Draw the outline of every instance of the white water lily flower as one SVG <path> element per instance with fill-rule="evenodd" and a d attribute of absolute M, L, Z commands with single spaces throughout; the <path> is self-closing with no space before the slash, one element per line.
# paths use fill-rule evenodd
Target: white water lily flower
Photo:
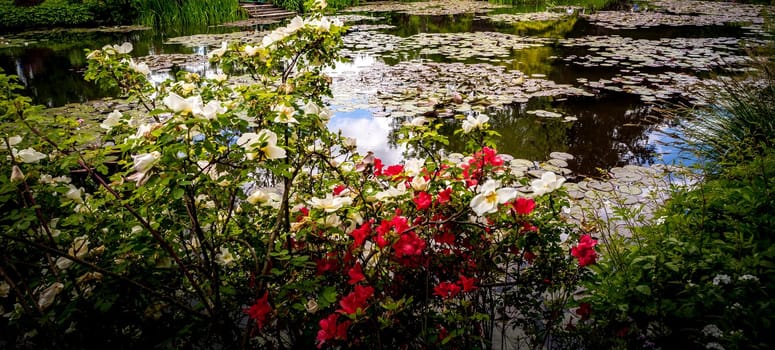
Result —
<path fill-rule="evenodd" d="M 100 125 L 100 127 L 107 130 L 111 130 L 114 127 L 118 125 L 123 116 L 123 115 L 120 111 L 116 110 L 112 111 L 114 112 L 109 113 L 107 117 Z"/>
<path fill-rule="evenodd" d="M 220 247 L 220 253 L 216 254 L 216 262 L 221 265 L 224 266 L 228 266 L 234 263 L 235 259 L 234 255 L 231 253 L 227 247 Z"/>
<path fill-rule="evenodd" d="M 145 173 L 149 171 L 160 157 L 162 155 L 157 151 L 153 151 L 153 152 L 136 155 L 132 155 L 133 161 L 134 161 L 133 168 L 136 172 L 141 173 Z"/>
<path fill-rule="evenodd" d="M 531 183 L 531 188 L 535 196 L 539 196 L 543 194 L 548 193 L 560 188 L 565 181 L 565 178 L 556 176 L 556 174 L 550 171 L 544 173 L 540 179 L 533 180 Z"/>
<path fill-rule="evenodd" d="M 15 135 L 8 138 L 8 142 L 10 146 L 14 146 L 18 144 L 22 141 L 22 137 L 18 135 Z M 5 141 L 0 141 L 0 149 L 7 149 L 7 146 Z"/>
<path fill-rule="evenodd" d="M 462 126 L 464 133 L 469 133 L 474 130 L 482 128 L 484 124 L 489 121 L 489 117 L 484 114 L 480 114 L 475 118 L 470 115 L 463 121 Z"/>
<path fill-rule="evenodd" d="M 430 181 L 425 179 L 426 178 L 420 175 L 418 175 L 414 177 L 410 183 L 411 187 L 416 191 L 426 191 L 429 187 Z"/>
<path fill-rule="evenodd" d="M 201 96 L 197 95 L 186 98 L 185 99 L 179 95 L 173 92 L 169 92 L 171 93 L 163 99 L 163 102 L 167 108 L 177 113 L 186 114 L 192 113 L 196 107 L 201 109 L 202 103 Z"/>
<path fill-rule="evenodd" d="M 19 151 L 12 149 L 12 154 L 16 160 L 25 163 L 36 163 L 43 159 L 49 157 L 45 154 L 37 151 L 31 147 L 26 149 Z"/>
<path fill-rule="evenodd" d="M 490 179 L 478 189 L 479 194 L 472 199 L 470 206 L 478 216 L 482 216 L 484 214 L 497 212 L 499 203 L 500 205 L 514 199 L 517 195 L 516 189 L 507 187 L 499 188 L 501 185 L 500 181 Z"/>
<path fill-rule="evenodd" d="M 321 209 L 326 212 L 331 213 L 336 211 L 340 209 L 344 206 L 348 206 L 352 203 L 352 199 L 350 197 L 346 197 L 334 196 L 330 193 L 324 198 L 320 198 L 314 197 L 310 199 L 309 204 L 314 208 Z"/>
<path fill-rule="evenodd" d="M 149 67 L 145 62 L 137 63 L 132 59 L 130 58 L 127 63 L 128 63 L 128 68 L 132 70 L 145 76 L 146 76 L 151 73 L 151 71 Z"/>
<path fill-rule="evenodd" d="M 65 194 L 65 197 L 76 203 L 81 204 L 84 202 L 81 196 L 82 196 L 83 192 L 84 192 L 83 188 L 77 188 L 73 185 L 71 184 L 69 185 L 68 186 L 68 190 Z"/>
<path fill-rule="evenodd" d="M 256 55 L 261 48 L 261 46 L 257 45 L 255 46 L 251 45 L 247 45 L 244 47 L 244 51 L 247 56 L 252 57 Z"/>
<path fill-rule="evenodd" d="M 237 141 L 237 145 L 244 148 L 248 152 L 246 155 L 249 161 L 255 159 L 256 155 L 253 151 L 261 151 L 267 159 L 278 159 L 286 157 L 286 151 L 282 148 L 277 146 L 277 135 L 273 132 L 269 130 L 262 130 L 257 133 L 243 133 Z"/>
<path fill-rule="evenodd" d="M 226 53 L 228 44 L 226 41 L 223 41 L 220 48 L 214 50 L 208 53 L 208 58 L 211 59 L 214 57 L 220 57 L 224 54 Z"/>
<path fill-rule="evenodd" d="M 51 305 L 52 305 L 56 297 L 64 288 L 64 284 L 59 282 L 55 282 L 49 286 L 41 292 L 39 296 L 38 305 L 39 309 L 43 310 L 47 309 Z"/>
<path fill-rule="evenodd" d="M 425 160 L 416 158 L 406 160 L 404 167 L 404 171 L 407 176 L 412 177 L 416 176 L 420 174 L 425 164 Z"/>
<path fill-rule="evenodd" d="M 283 104 L 279 104 L 273 106 L 271 110 L 279 115 L 275 117 L 274 122 L 290 124 L 291 123 L 299 123 L 294 117 L 296 110 L 292 107 Z"/>

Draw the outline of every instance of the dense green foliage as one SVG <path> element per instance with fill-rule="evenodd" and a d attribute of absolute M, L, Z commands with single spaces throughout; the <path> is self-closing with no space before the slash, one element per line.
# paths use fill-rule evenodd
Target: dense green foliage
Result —
<path fill-rule="evenodd" d="M 205 25 L 215 24 L 244 18 L 245 14 L 241 10 L 238 4 L 238 0 L 188 0 L 180 1 L 158 0 L 134 0 L 134 4 L 139 16 L 136 23 L 147 25 L 172 26 Z"/>
<path fill-rule="evenodd" d="M 775 139 L 772 120 L 775 97 L 769 68 L 762 65 L 762 75 L 746 82 L 727 81 L 723 91 L 715 91 L 717 98 L 712 106 L 696 111 L 698 118 L 687 130 L 699 156 L 710 159 L 712 166 L 706 168 L 706 180 L 689 188 L 675 191 L 666 206 L 657 214 L 656 224 L 634 227 L 631 239 L 612 235 L 605 246 L 606 259 L 594 267 L 596 281 L 588 285 L 592 316 L 586 325 L 592 336 L 588 338 L 591 348 L 642 348 L 654 346 L 664 349 L 698 348 L 719 349 L 770 349 L 775 343 L 775 335 L 769 331 L 775 321 L 775 303 L 771 300 L 775 289 L 775 199 L 775 150 L 772 146 Z M 632 217 L 633 213 L 618 212 L 618 217 Z"/>
<path fill-rule="evenodd" d="M 17 7 L 12 0 L 0 0 L 0 18 L 2 18 L 2 22 L 0 22 L 0 28 L 9 28 L 13 29 L 30 27 L 51 26 L 71 26 L 84 25 L 93 22 L 95 19 L 91 7 L 84 3 L 76 3 L 66 0 L 48 0 L 37 6 L 23 7 Z"/>

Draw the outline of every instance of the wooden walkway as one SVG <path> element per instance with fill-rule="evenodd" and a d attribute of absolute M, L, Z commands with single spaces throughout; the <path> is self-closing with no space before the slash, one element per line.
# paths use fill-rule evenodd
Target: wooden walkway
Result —
<path fill-rule="evenodd" d="M 270 3 L 242 2 L 239 5 L 248 12 L 250 19 L 271 20 L 277 20 L 295 16 L 297 12 L 290 11 L 277 7 Z"/>

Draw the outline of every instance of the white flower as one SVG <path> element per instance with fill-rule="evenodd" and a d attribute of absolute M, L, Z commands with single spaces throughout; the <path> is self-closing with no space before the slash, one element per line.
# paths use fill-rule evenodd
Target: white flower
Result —
<path fill-rule="evenodd" d="M 223 266 L 227 266 L 231 265 L 235 261 L 235 257 L 234 256 L 229 250 L 227 247 L 220 247 L 220 253 L 216 254 L 216 262 L 221 265 Z"/>
<path fill-rule="evenodd" d="M 219 101 L 215 100 L 211 100 L 207 104 L 203 106 L 199 105 L 194 105 L 193 115 L 203 117 L 206 119 L 211 120 L 215 118 L 219 114 L 226 112 L 226 110 Z"/>
<path fill-rule="evenodd" d="M 352 199 L 348 197 L 342 197 L 338 196 L 334 197 L 330 192 L 325 198 L 320 198 L 314 197 L 310 199 L 309 204 L 314 208 L 321 209 L 326 212 L 331 213 L 336 211 L 340 209 L 344 206 L 348 206 L 352 203 Z"/>
<path fill-rule="evenodd" d="M 278 29 L 263 37 L 262 40 L 262 46 L 266 48 L 270 47 L 271 46 L 277 42 L 280 41 L 286 37 L 286 33 L 284 30 L 280 30 Z"/>
<path fill-rule="evenodd" d="M 480 114 L 475 118 L 470 115 L 463 121 L 462 126 L 464 133 L 469 133 L 474 130 L 482 128 L 484 124 L 489 121 L 489 117 L 484 114 Z"/>
<path fill-rule="evenodd" d="M 517 197 L 516 189 L 507 187 L 498 189 L 502 184 L 498 181 L 490 179 L 478 189 L 479 194 L 472 199 L 470 206 L 478 216 L 488 213 L 495 213 L 498 209 L 498 205 L 505 203 Z"/>
<path fill-rule="evenodd" d="M 261 48 L 262 47 L 257 45 L 255 46 L 251 45 L 247 45 L 244 47 L 244 51 L 246 55 L 251 57 L 256 55 Z"/>
<path fill-rule="evenodd" d="M 137 63 L 132 59 L 129 59 L 127 63 L 128 63 L 129 70 L 130 69 L 145 76 L 146 76 L 151 73 L 151 71 L 149 67 L 145 62 Z"/>
<path fill-rule="evenodd" d="M 214 57 L 220 57 L 224 54 L 226 53 L 228 44 L 226 41 L 223 41 L 220 48 L 214 50 L 208 53 L 208 58 L 211 59 Z"/>
<path fill-rule="evenodd" d="M 561 177 L 557 177 L 555 173 L 549 171 L 544 173 L 540 179 L 533 180 L 531 183 L 531 188 L 535 196 L 539 196 L 546 193 L 549 193 L 561 187 L 564 182 L 565 182 L 565 178 Z"/>
<path fill-rule="evenodd" d="M 22 137 L 18 135 L 15 135 L 8 138 L 8 142 L 10 146 L 14 146 L 18 144 L 22 141 Z M 7 149 L 7 146 L 5 141 L 1 141 L 3 142 L 0 142 L 0 149 Z"/>
<path fill-rule="evenodd" d="M 416 158 L 414 158 L 405 160 L 404 171 L 407 176 L 412 177 L 419 175 L 423 168 L 425 164 L 425 160 Z"/>
<path fill-rule="evenodd" d="M 6 281 L 2 281 L 1 283 L 0 281 L 0 298 L 4 298 L 7 297 L 10 291 L 10 286 Z"/>
<path fill-rule="evenodd" d="M 218 73 L 213 76 L 213 80 L 214 80 L 217 82 L 222 83 L 226 81 L 228 79 L 228 75 L 227 75 L 223 73 Z"/>
<path fill-rule="evenodd" d="M 412 188 L 416 191 L 426 191 L 429 187 L 429 185 L 430 181 L 425 179 L 426 178 L 420 175 L 416 175 L 412 180 L 410 184 Z"/>
<path fill-rule="evenodd" d="M 713 350 L 725 350 L 725 348 L 720 344 L 715 342 L 711 342 L 706 344 L 706 349 Z"/>
<path fill-rule="evenodd" d="M 355 138 L 347 137 L 343 137 L 342 141 L 342 145 L 347 149 L 355 149 L 357 145 L 357 141 Z"/>
<path fill-rule="evenodd" d="M 36 163 L 43 159 L 48 157 L 46 154 L 39 152 L 34 149 L 30 147 L 21 151 L 17 151 L 16 149 L 12 149 L 12 153 L 15 159 L 24 163 Z"/>
<path fill-rule="evenodd" d="M 55 263 L 55 266 L 60 270 L 65 270 L 71 266 L 74 262 L 71 260 L 65 257 L 58 257 Z"/>
<path fill-rule="evenodd" d="M 136 172 L 141 173 L 145 173 L 149 171 L 160 157 L 162 155 L 157 151 L 153 151 L 153 152 L 136 155 L 132 155 L 133 161 L 134 161 L 133 168 Z"/>
<path fill-rule="evenodd" d="M 314 1 L 310 9 L 311 10 L 315 11 L 316 10 L 322 10 L 326 8 L 327 6 L 327 2 L 324 0 L 314 0 Z"/>
<path fill-rule="evenodd" d="M 202 101 L 201 96 L 197 95 L 186 98 L 185 99 L 173 92 L 169 92 L 171 93 L 162 100 L 166 107 L 176 113 L 186 114 L 193 113 L 195 108 L 199 108 L 201 111 Z"/>
<path fill-rule="evenodd" d="M 83 192 L 84 192 L 83 188 L 77 188 L 73 185 L 71 184 L 69 185 L 68 186 L 68 190 L 65 194 L 65 197 L 71 200 L 76 203 L 81 204 L 85 201 L 81 198 Z"/>
<path fill-rule="evenodd" d="M 113 45 L 113 47 L 117 53 L 122 54 L 126 54 L 130 53 L 133 49 L 133 45 L 129 42 L 124 42 L 123 44 L 119 46 L 117 45 Z"/>
<path fill-rule="evenodd" d="M 743 275 L 738 278 L 740 281 L 751 281 L 758 282 L 759 280 L 759 278 L 753 275 L 747 274 Z"/>
<path fill-rule="evenodd" d="M 69 255 L 74 256 L 78 258 L 83 258 L 88 253 L 89 249 L 89 245 L 90 243 L 86 234 L 81 236 L 77 237 L 73 240 L 72 246 L 69 248 L 68 253 Z"/>
<path fill-rule="evenodd" d="M 415 117 L 417 118 L 413 118 L 409 123 L 408 121 L 407 125 L 412 126 L 418 127 L 422 126 L 429 121 L 428 120 L 428 119 L 424 117 Z"/>
<path fill-rule="evenodd" d="M 285 28 L 278 29 L 288 35 L 292 34 L 304 27 L 306 23 L 305 22 L 300 16 L 295 16 L 289 23 Z"/>
<path fill-rule="evenodd" d="M 41 292 L 39 297 L 38 304 L 39 309 L 44 310 L 50 306 L 54 301 L 56 297 L 64 288 L 64 284 L 58 282 L 54 282 Z"/>
<path fill-rule="evenodd" d="M 337 228 L 341 226 L 342 222 L 338 215 L 334 214 L 330 214 L 324 218 L 322 224 L 328 227 Z"/>
<path fill-rule="evenodd" d="M 13 183 L 18 183 L 24 180 L 25 176 L 21 169 L 17 165 L 13 165 L 11 175 L 9 180 Z"/>
<path fill-rule="evenodd" d="M 720 338 L 723 334 L 721 330 L 714 324 L 708 324 L 702 329 L 702 333 L 706 336 L 712 337 L 715 338 Z"/>
<path fill-rule="evenodd" d="M 392 186 L 387 189 L 387 190 L 379 192 L 375 195 L 375 198 L 380 201 L 391 198 L 400 196 L 406 193 L 406 191 L 405 187 L 401 186 L 399 186 L 403 188 L 392 187 Z"/>
<path fill-rule="evenodd" d="M 107 130 L 111 130 L 114 127 L 118 125 L 123 116 L 123 115 L 120 111 L 116 110 L 112 111 L 114 112 L 109 113 L 107 117 L 100 125 L 100 127 Z"/>
<path fill-rule="evenodd" d="M 712 281 L 713 285 L 725 285 L 731 283 L 731 279 L 729 275 L 723 274 L 719 274 L 714 277 Z"/>
<path fill-rule="evenodd" d="M 305 115 L 319 115 L 322 111 L 321 107 L 312 101 L 310 101 L 304 105 L 302 109 Z"/>
<path fill-rule="evenodd" d="M 273 207 L 277 206 L 278 208 L 281 201 L 280 195 L 274 192 L 268 191 L 264 191 L 259 189 L 254 191 L 251 195 L 247 197 L 247 201 L 251 204 L 255 205 L 260 204 Z"/>
<path fill-rule="evenodd" d="M 243 133 L 237 141 L 237 145 L 244 148 L 248 152 L 247 155 L 248 160 L 252 160 L 255 159 L 256 155 L 253 151 L 259 151 L 268 159 L 278 159 L 286 157 L 286 151 L 282 148 L 277 146 L 277 135 L 273 132 L 269 130 L 262 130 L 257 133 Z"/>
<path fill-rule="evenodd" d="M 274 122 L 283 123 L 299 123 L 294 117 L 296 110 L 292 107 L 283 104 L 279 104 L 273 106 L 271 110 L 277 113 L 277 117 L 275 117 Z"/>

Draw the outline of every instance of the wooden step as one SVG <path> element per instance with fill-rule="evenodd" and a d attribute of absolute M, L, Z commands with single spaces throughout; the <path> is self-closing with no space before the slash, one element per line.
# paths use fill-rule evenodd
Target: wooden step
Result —
<path fill-rule="evenodd" d="M 296 12 L 286 10 L 282 8 L 277 7 L 272 4 L 268 3 L 261 4 L 253 3 L 240 3 L 241 7 L 246 10 L 250 18 L 255 19 L 277 19 L 295 16 Z"/>

